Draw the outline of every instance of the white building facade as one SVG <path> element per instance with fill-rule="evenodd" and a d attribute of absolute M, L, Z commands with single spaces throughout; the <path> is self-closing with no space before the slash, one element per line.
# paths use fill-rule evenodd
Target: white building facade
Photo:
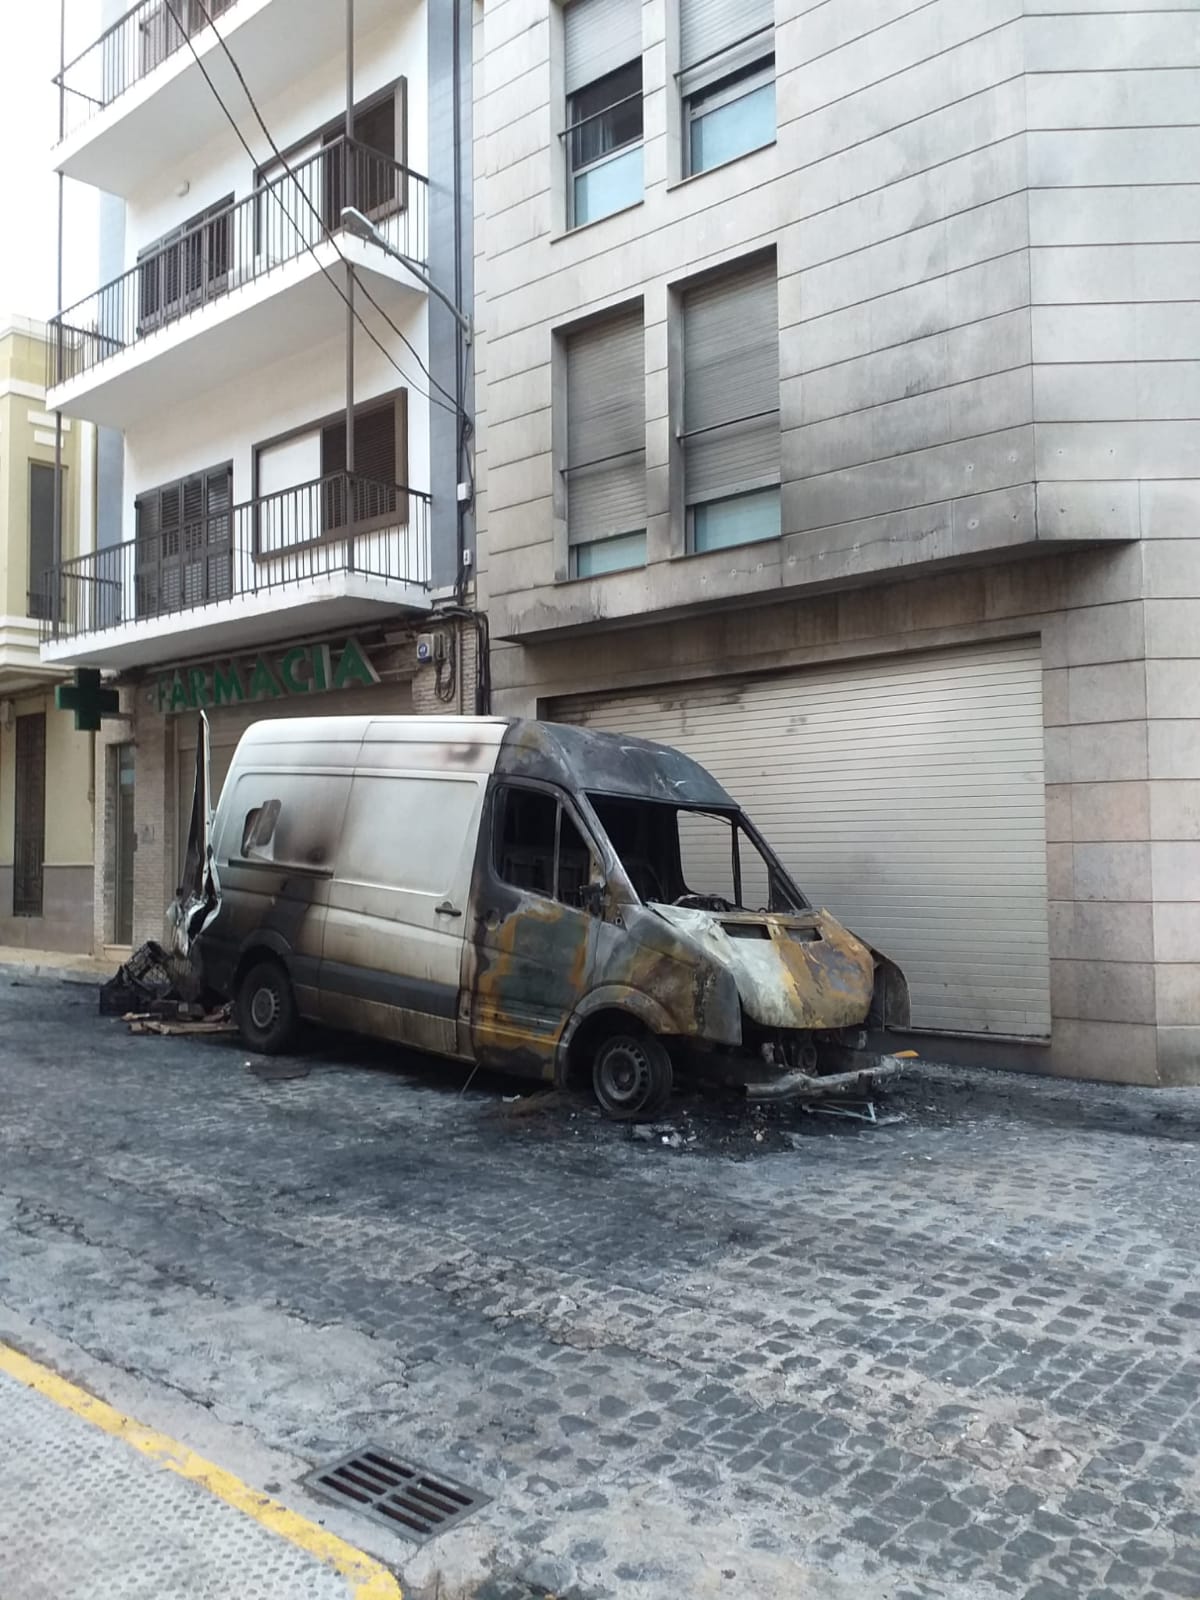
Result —
<path fill-rule="evenodd" d="M 491 619 L 496 710 L 557 716 L 666 739 L 704 760 L 753 813 L 808 892 L 905 966 L 927 1053 L 1138 1083 L 1200 1082 L 1200 198 L 1196 121 L 1200 47 L 1194 12 L 1079 0 L 1068 7 L 1010 0 L 486 0 L 475 6 L 477 423 L 481 583 Z"/>
<path fill-rule="evenodd" d="M 57 666 L 100 668 L 121 687 L 123 716 L 105 724 L 109 776 L 98 784 L 97 945 L 159 936 L 185 845 L 199 708 L 212 722 L 214 780 L 219 785 L 241 731 L 257 716 L 371 710 L 476 709 L 476 652 L 469 608 L 472 546 L 467 388 L 469 348 L 445 302 L 469 302 L 469 32 L 463 6 L 418 0 L 142 0 L 63 64 L 64 135 L 53 156 L 59 172 L 124 201 L 124 261 L 55 321 L 48 406 L 123 437 L 122 541 L 62 565 L 42 657 Z M 134 849 L 116 828 L 117 779 L 133 747 Z M 133 926 L 118 930 L 112 884 L 133 872 Z"/>

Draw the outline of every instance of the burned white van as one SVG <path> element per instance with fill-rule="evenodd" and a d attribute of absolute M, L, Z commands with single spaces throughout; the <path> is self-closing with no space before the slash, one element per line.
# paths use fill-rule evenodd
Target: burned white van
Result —
<path fill-rule="evenodd" d="M 196 940 L 207 983 L 233 1000 L 244 1040 L 260 1052 L 285 1050 L 303 1018 L 389 1039 L 463 1063 L 477 1063 L 558 1083 L 590 1082 L 603 1109 L 619 1117 L 653 1116 L 670 1094 L 674 1073 L 700 1060 L 762 1099 L 811 1094 L 818 1082 L 850 1083 L 896 1070 L 893 1060 L 860 1054 L 869 1029 L 908 1025 L 908 987 L 896 966 L 807 901 L 747 816 L 707 771 L 677 750 L 647 741 L 541 722 L 495 718 L 354 717 L 260 722 L 243 735 L 210 822 L 201 759 L 191 857 L 195 869 L 181 923 Z"/>

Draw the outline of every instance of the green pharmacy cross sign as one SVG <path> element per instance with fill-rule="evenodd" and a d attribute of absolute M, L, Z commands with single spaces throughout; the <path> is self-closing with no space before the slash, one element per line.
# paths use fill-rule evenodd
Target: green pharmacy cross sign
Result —
<path fill-rule="evenodd" d="M 59 685 L 56 689 L 56 705 L 58 709 L 74 712 L 76 732 L 94 732 L 100 730 L 103 717 L 120 716 L 120 698 L 117 690 L 102 688 L 100 670 L 91 668 L 76 669 L 74 685 Z"/>
<path fill-rule="evenodd" d="M 256 656 L 194 665 L 169 672 L 158 679 L 152 702 L 166 715 L 258 703 L 268 705 L 275 701 L 356 687 L 369 687 L 379 683 L 379 676 L 362 645 L 352 637 L 339 645 L 326 642 L 296 645 L 278 654 L 265 652 Z"/>

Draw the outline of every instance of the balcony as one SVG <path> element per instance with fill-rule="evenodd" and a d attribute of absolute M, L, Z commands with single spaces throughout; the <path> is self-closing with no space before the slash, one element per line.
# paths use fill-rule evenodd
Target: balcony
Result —
<path fill-rule="evenodd" d="M 367 213 L 391 246 L 420 264 L 427 251 L 428 180 L 366 146 L 342 136 L 219 213 L 175 234 L 118 278 L 62 312 L 50 323 L 47 362 L 48 407 L 120 428 L 167 404 L 229 384 L 296 349 L 298 328 L 309 346 L 340 333 L 345 328 L 344 271 L 338 252 L 362 272 L 373 295 L 392 317 L 403 314 L 406 298 L 426 292 L 418 279 L 377 245 L 340 229 L 341 208 L 352 205 Z"/>
<path fill-rule="evenodd" d="M 54 155 L 57 168 L 70 177 L 129 199 L 157 172 L 172 170 L 226 128 L 223 114 L 196 57 L 229 105 L 244 104 L 232 70 L 209 19 L 219 19 L 220 31 L 262 104 L 310 74 L 322 62 L 341 55 L 345 45 L 345 8 L 319 0 L 169 0 L 140 0 L 66 66 L 54 84 L 62 89 L 66 132 Z M 363 38 L 396 10 L 395 0 L 356 0 L 356 32 Z"/>
<path fill-rule="evenodd" d="M 66 561 L 48 579 L 41 599 L 41 659 L 45 665 L 126 668 L 180 658 L 194 651 L 233 651 L 290 637 L 309 629 L 364 625 L 398 611 L 421 612 L 429 608 L 430 566 L 429 496 L 418 491 L 339 471 L 311 482 L 188 520 L 186 513 L 178 526 Z"/>

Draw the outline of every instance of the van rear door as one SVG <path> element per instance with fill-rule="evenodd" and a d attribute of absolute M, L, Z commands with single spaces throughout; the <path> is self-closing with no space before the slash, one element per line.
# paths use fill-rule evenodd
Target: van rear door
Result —
<path fill-rule="evenodd" d="M 460 987 L 471 875 L 486 779 L 470 772 L 378 771 L 355 773 L 328 898 L 320 982 L 323 1014 L 332 1022 L 451 1057 L 470 1053 L 466 1027 L 460 1036 Z"/>
<path fill-rule="evenodd" d="M 171 941 L 176 953 L 186 957 L 194 940 L 214 918 L 220 906 L 220 888 L 211 843 L 212 827 L 210 733 L 207 716 L 200 712 L 194 780 L 185 860 L 180 883 L 169 914 L 172 931 Z"/>

